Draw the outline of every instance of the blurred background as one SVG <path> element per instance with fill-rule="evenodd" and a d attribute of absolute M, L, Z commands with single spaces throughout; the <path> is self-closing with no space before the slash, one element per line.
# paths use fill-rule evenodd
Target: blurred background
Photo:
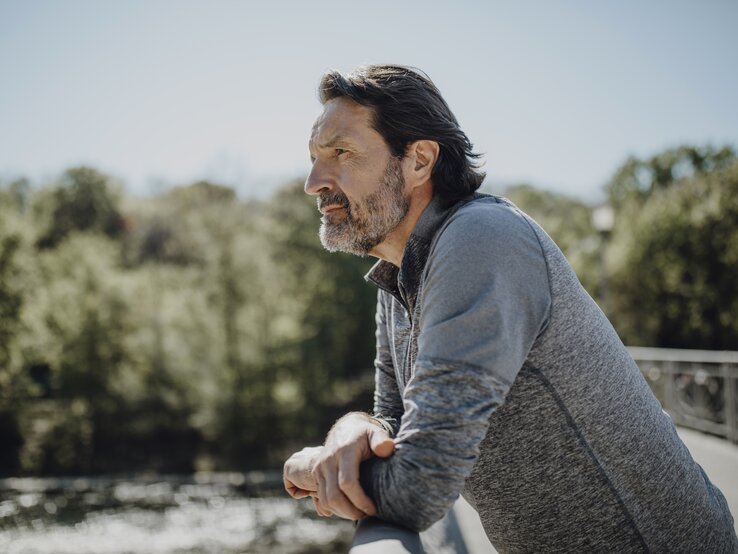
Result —
<path fill-rule="evenodd" d="M 321 441 L 332 422 L 346 411 L 372 409 L 375 289 L 362 280 L 373 260 L 323 252 L 317 237 L 320 215 L 301 187 L 310 165 L 306 142 L 320 108 L 315 88 L 323 71 L 386 62 L 418 66 L 433 78 L 486 164 L 484 191 L 507 196 L 536 219 L 559 244 L 585 287 L 604 310 L 627 346 L 738 351 L 738 74 L 736 70 L 738 4 L 729 0 L 596 3 L 575 1 L 343 2 L 133 1 L 125 2 L 0 0 L 0 547 L 7 552 L 342 552 L 352 540 L 351 524 L 316 519 L 307 504 L 290 501 L 281 491 L 281 464 L 292 451 Z M 639 363 L 674 419 L 718 436 L 725 445 L 736 440 L 737 358 L 693 354 L 686 359 L 640 349 Z"/>

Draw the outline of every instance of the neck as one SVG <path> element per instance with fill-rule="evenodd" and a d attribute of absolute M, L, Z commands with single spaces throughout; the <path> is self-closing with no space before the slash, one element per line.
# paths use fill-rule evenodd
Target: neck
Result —
<path fill-rule="evenodd" d="M 373 256 L 386 261 L 398 267 L 401 266 L 403 256 L 408 239 L 423 212 L 432 200 L 432 188 L 429 182 L 426 186 L 421 186 L 413 189 L 411 195 L 409 208 L 407 213 L 400 223 L 387 237 L 384 241 L 372 249 L 369 254 Z"/>

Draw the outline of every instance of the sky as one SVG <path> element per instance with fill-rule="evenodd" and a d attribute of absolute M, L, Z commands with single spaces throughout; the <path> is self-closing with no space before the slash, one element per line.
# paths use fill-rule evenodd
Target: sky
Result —
<path fill-rule="evenodd" d="M 265 197 L 290 179 L 304 178 L 310 167 L 306 140 L 320 108 L 315 87 L 326 69 L 347 71 L 366 63 L 398 63 L 419 67 L 434 80 L 478 152 L 482 152 L 491 188 L 522 182 L 596 202 L 606 181 L 628 156 L 647 157 L 680 143 L 738 146 L 738 1 L 626 0 L 615 2 L 458 0 L 454 1 L 374 0 L 370 2 L 203 0 L 52 1 L 0 0 L 0 181 L 23 176 L 42 186 L 70 167 L 87 163 L 120 180 L 130 194 L 144 195 L 203 178 L 234 187 L 242 197 Z"/>

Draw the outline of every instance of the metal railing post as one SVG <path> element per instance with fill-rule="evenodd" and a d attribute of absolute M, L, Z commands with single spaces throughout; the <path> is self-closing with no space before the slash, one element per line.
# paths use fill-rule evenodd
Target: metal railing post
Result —
<path fill-rule="evenodd" d="M 669 360 L 662 363 L 666 377 L 664 393 L 664 406 L 661 407 L 670 414 L 674 423 L 679 423 L 679 419 L 680 419 L 676 404 L 675 382 L 676 376 L 675 364 Z"/>
<path fill-rule="evenodd" d="M 726 424 L 727 437 L 731 442 L 738 443 L 738 436 L 736 406 L 736 401 L 735 380 L 731 374 L 731 366 L 726 363 L 721 364 L 721 371 L 724 381 L 724 404 Z"/>

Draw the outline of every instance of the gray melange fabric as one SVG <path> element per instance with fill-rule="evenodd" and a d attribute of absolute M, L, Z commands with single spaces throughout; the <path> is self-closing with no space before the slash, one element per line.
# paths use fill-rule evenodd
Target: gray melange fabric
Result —
<path fill-rule="evenodd" d="M 381 518 L 421 531 L 443 516 L 461 492 L 477 510 L 491 542 L 499 552 L 673 552 L 735 553 L 738 545 L 726 500 L 693 459 L 605 316 L 581 286 L 562 253 L 540 227 L 505 199 L 477 194 L 445 211 L 435 200 L 427 207 L 409 240 L 400 269 L 380 261 L 366 277 L 378 286 L 375 414 L 394 428 L 397 452 L 387 460 L 373 458 L 362 465 L 362 484 L 376 503 Z"/>

